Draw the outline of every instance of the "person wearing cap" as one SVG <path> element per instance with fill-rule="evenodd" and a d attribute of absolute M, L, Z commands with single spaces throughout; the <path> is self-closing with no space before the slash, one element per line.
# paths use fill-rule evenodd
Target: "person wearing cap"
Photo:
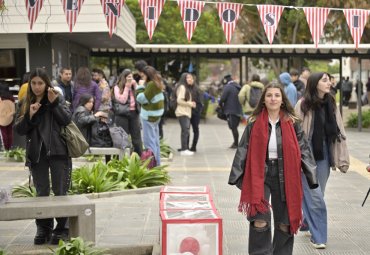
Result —
<path fill-rule="evenodd" d="M 9 88 L 7 84 L 1 82 L 0 87 L 0 127 L 3 146 L 5 150 L 9 150 L 11 148 L 13 141 L 13 122 L 15 111 L 15 106 L 14 99 L 12 95 L 9 91 Z"/>
<path fill-rule="evenodd" d="M 241 89 L 241 86 L 233 80 L 230 74 L 223 77 L 225 78 L 221 81 L 224 85 L 223 91 L 219 103 L 219 105 L 223 110 L 227 117 L 227 121 L 228 125 L 232 132 L 233 138 L 233 143 L 229 148 L 236 149 L 238 145 L 239 137 L 238 128 L 242 114 L 242 107 L 239 102 L 238 95 Z"/>

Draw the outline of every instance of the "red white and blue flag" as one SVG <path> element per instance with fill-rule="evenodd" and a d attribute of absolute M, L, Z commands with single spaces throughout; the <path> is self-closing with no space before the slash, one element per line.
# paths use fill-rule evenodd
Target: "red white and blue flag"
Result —
<path fill-rule="evenodd" d="M 239 19 L 239 15 L 241 10 L 243 6 L 242 4 L 223 2 L 221 3 L 217 3 L 217 6 L 218 12 L 223 30 L 228 44 L 230 43 L 232 35 L 235 29 L 237 20 Z"/>
<path fill-rule="evenodd" d="M 116 28 L 117 24 L 117 20 L 120 16 L 121 14 L 121 10 L 124 4 L 124 0 L 100 0 L 102 5 L 104 14 L 106 18 L 107 23 L 109 30 L 109 34 L 111 38 L 113 33 L 113 32 Z"/>
<path fill-rule="evenodd" d="M 188 41 L 190 41 L 195 30 L 198 21 L 200 17 L 205 4 L 206 3 L 201 1 L 185 0 L 177 0 L 178 4 L 180 8 L 181 15 L 186 33 Z"/>
<path fill-rule="evenodd" d="M 25 0 L 26 2 L 26 7 L 27 11 L 28 19 L 30 23 L 30 30 L 32 30 L 33 25 L 35 22 L 41 9 L 43 5 L 43 1 L 45 0 Z"/>
<path fill-rule="evenodd" d="M 327 18 L 330 11 L 330 9 L 328 8 L 312 7 L 305 7 L 303 8 L 311 33 L 312 37 L 316 47 L 317 48 L 321 36 L 323 32 L 323 29 L 326 23 Z"/>
<path fill-rule="evenodd" d="M 354 9 L 345 9 L 347 10 L 343 10 L 345 16 L 353 39 L 356 47 L 357 49 L 361 39 L 361 38 L 363 34 L 364 28 L 367 22 L 368 14 L 369 16 L 369 12 L 368 10 Z"/>
<path fill-rule="evenodd" d="M 272 44 L 277 28 L 281 15 L 284 9 L 284 7 L 283 6 L 273 5 L 257 5 L 258 11 L 263 25 L 265 30 L 266 35 L 270 44 Z"/>
<path fill-rule="evenodd" d="M 67 23 L 69 27 L 69 31 L 72 32 L 74 26 L 75 26 L 77 18 L 80 12 L 84 0 L 62 0 L 63 9 L 66 16 Z"/>
<path fill-rule="evenodd" d="M 164 6 L 165 2 L 165 0 L 139 0 L 139 3 L 144 20 L 145 25 L 147 29 L 148 35 L 151 41 L 155 29 Z"/>

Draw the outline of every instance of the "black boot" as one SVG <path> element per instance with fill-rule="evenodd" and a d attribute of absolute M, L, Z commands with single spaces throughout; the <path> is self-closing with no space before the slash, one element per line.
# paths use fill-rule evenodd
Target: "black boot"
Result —
<path fill-rule="evenodd" d="M 37 227 L 37 231 L 34 240 L 34 244 L 37 245 L 41 245 L 49 242 L 50 238 L 51 240 L 52 229 L 46 227 L 38 226 Z"/>
<path fill-rule="evenodd" d="M 190 151 L 196 152 L 196 147 L 195 146 L 191 146 Z"/>
<path fill-rule="evenodd" d="M 66 230 L 54 230 L 51 237 L 50 244 L 54 245 L 58 245 L 59 244 L 59 240 L 68 241 L 69 239 L 69 233 L 68 229 L 64 229 Z"/>

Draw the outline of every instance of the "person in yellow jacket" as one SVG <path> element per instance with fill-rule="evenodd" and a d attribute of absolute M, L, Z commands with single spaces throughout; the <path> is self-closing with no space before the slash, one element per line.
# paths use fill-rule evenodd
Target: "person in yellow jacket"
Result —
<path fill-rule="evenodd" d="M 241 89 L 238 95 L 239 101 L 243 108 L 243 112 L 247 115 L 249 115 L 254 111 L 261 96 L 264 88 L 264 84 L 261 83 L 259 75 L 253 73 L 252 78 L 252 79 L 250 83 L 244 85 Z"/>
<path fill-rule="evenodd" d="M 18 101 L 21 101 L 26 96 L 28 87 L 28 83 L 30 72 L 26 72 L 23 76 L 22 84 L 19 90 L 18 95 Z"/>

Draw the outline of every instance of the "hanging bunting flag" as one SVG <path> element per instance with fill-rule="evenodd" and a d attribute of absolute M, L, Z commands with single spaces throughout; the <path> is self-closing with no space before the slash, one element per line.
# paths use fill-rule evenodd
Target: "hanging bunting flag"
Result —
<path fill-rule="evenodd" d="M 41 9 L 43 5 L 43 1 L 45 0 L 25 0 L 26 2 L 26 6 L 28 17 L 28 19 L 30 23 L 30 30 L 32 30 L 33 25 L 36 20 Z"/>
<path fill-rule="evenodd" d="M 272 44 L 281 15 L 284 9 L 284 7 L 283 6 L 273 5 L 257 5 L 257 6 L 261 20 L 265 30 L 266 35 L 270 44 Z"/>
<path fill-rule="evenodd" d="M 239 17 L 240 12 L 243 6 L 244 5 L 240 4 L 223 2 L 221 3 L 217 3 L 217 6 L 218 12 L 223 30 L 226 38 L 227 43 L 229 44 L 236 25 L 236 23 Z"/>
<path fill-rule="evenodd" d="M 139 0 L 139 3 L 144 20 L 145 25 L 147 29 L 148 35 L 151 41 L 155 29 L 162 11 L 165 3 L 165 0 Z"/>
<path fill-rule="evenodd" d="M 361 39 L 364 29 L 365 25 L 366 25 L 369 12 L 368 10 L 352 9 L 345 9 L 347 10 L 343 10 L 345 16 L 353 39 L 357 49 Z"/>
<path fill-rule="evenodd" d="M 190 41 L 195 30 L 198 21 L 200 17 L 205 4 L 205 2 L 189 0 L 177 0 L 178 4 L 180 8 L 181 15 L 187 36 L 188 41 Z"/>
<path fill-rule="evenodd" d="M 100 0 L 102 5 L 104 14 L 106 18 L 107 23 L 109 30 L 109 34 L 111 38 L 113 33 L 113 32 L 116 28 L 117 23 L 117 19 L 120 17 L 121 13 L 122 6 L 124 5 L 124 0 Z"/>
<path fill-rule="evenodd" d="M 326 23 L 327 18 L 330 11 L 330 9 L 326 8 L 309 7 L 305 7 L 303 8 L 311 33 L 312 37 L 316 47 L 317 48 L 321 36 L 323 32 L 323 29 Z"/>
<path fill-rule="evenodd" d="M 76 22 L 78 16 L 80 12 L 84 0 L 61 0 L 62 2 L 64 12 L 66 16 L 67 23 L 69 27 L 69 30 L 71 33 Z"/>

